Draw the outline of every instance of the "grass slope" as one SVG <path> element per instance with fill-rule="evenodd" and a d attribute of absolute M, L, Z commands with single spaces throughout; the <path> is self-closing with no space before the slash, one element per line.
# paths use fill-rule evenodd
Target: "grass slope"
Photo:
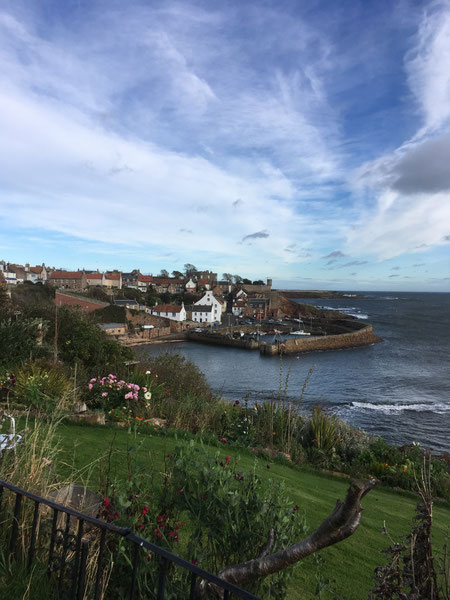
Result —
<path fill-rule="evenodd" d="M 337 545 L 320 552 L 323 562 L 320 568 L 323 578 L 335 579 L 339 595 L 348 600 L 360 600 L 366 598 L 373 583 L 372 576 L 375 566 L 385 563 L 380 551 L 389 545 L 389 540 L 380 534 L 384 523 L 392 537 L 397 541 L 410 530 L 416 499 L 412 494 L 398 492 L 379 486 L 363 499 L 364 512 L 361 525 L 353 536 Z M 171 436 L 163 436 L 159 434 L 134 434 L 118 428 L 87 426 L 64 423 L 59 427 L 61 452 L 57 471 L 63 475 L 69 475 L 74 467 L 78 473 L 77 478 L 95 490 L 98 485 L 99 468 L 105 465 L 106 456 L 111 445 L 118 451 L 126 451 L 127 445 L 142 442 L 139 450 L 141 462 L 152 465 L 152 470 L 160 468 L 167 453 L 171 453 L 179 442 Z M 269 461 L 265 458 L 256 458 L 246 450 L 229 446 L 220 449 L 223 454 L 239 459 L 239 465 L 243 471 L 255 468 L 262 478 L 276 480 L 284 480 L 287 492 L 293 505 L 297 505 L 305 512 L 308 524 L 312 530 L 331 512 L 338 498 L 344 499 L 349 481 L 307 469 Z M 303 600 L 313 598 L 317 583 L 317 561 L 311 557 L 295 567 L 288 598 Z M 435 547 L 439 548 L 443 546 L 444 532 L 450 529 L 450 510 L 448 504 L 437 504 L 434 508 Z M 117 476 L 125 476 L 126 466 L 123 456 L 119 452 L 112 455 L 113 470 Z M 218 450 L 214 446 L 210 451 L 214 453 Z"/>

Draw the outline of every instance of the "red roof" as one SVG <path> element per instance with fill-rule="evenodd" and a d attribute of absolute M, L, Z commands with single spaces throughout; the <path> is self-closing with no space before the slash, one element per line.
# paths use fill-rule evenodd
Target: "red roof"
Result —
<path fill-rule="evenodd" d="M 104 276 L 100 273 L 91 273 L 86 275 L 86 277 L 89 279 L 102 279 L 103 277 Z"/>
<path fill-rule="evenodd" d="M 34 267 L 30 267 L 29 270 L 31 272 L 40 275 L 42 271 L 42 267 L 41 266 L 38 266 Z"/>
<path fill-rule="evenodd" d="M 175 278 L 171 278 L 161 277 L 155 276 L 157 277 L 153 277 L 153 282 L 156 284 L 160 285 L 181 284 L 182 280 Z"/>
<path fill-rule="evenodd" d="M 120 280 L 120 273 L 106 273 L 106 277 L 111 280 Z"/>
<path fill-rule="evenodd" d="M 50 278 L 53 279 L 81 279 L 83 275 L 83 271 L 76 271 L 72 272 L 63 270 L 56 270 L 51 273 Z"/>
<path fill-rule="evenodd" d="M 167 313 L 174 312 L 180 312 L 182 307 L 179 305 L 166 304 L 164 305 L 157 305 L 151 309 L 155 312 L 163 312 Z"/>
<path fill-rule="evenodd" d="M 139 275 L 138 280 L 138 281 L 143 282 L 151 282 L 153 281 L 153 277 L 150 275 Z"/>

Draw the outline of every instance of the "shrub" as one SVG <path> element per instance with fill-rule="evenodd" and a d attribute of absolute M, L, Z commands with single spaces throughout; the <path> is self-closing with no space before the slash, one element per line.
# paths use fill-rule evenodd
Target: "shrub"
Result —
<path fill-rule="evenodd" d="M 110 374 L 101 378 L 92 378 L 88 385 L 88 402 L 91 407 L 96 408 L 100 408 L 111 414 L 112 411 L 119 409 L 121 416 L 128 415 L 128 417 L 141 417 L 146 416 L 149 411 L 152 395 L 147 386 L 141 386 L 133 382 L 127 382 L 118 378 L 115 374 Z M 150 378 L 147 374 L 147 383 L 150 383 Z"/>
<path fill-rule="evenodd" d="M 205 449 L 195 448 L 192 442 L 186 446 L 178 448 L 173 459 L 172 492 L 174 507 L 188 515 L 192 533 L 187 547 L 188 559 L 197 562 L 204 568 L 212 572 L 217 572 L 223 567 L 243 562 L 259 556 L 270 538 L 272 529 L 275 536 L 270 552 L 275 552 L 298 540 L 307 529 L 297 506 L 292 506 L 286 498 L 283 483 L 276 483 L 270 480 L 265 483 L 253 472 L 247 473 L 240 470 L 237 463 L 228 456 L 223 456 L 218 452 L 213 456 L 205 454 Z M 255 582 L 251 591 L 265 598 L 281 599 L 285 597 L 287 582 L 292 570 L 288 569 L 271 576 L 262 582 Z"/>
<path fill-rule="evenodd" d="M 25 364 L 16 374 L 15 400 L 18 402 L 44 413 L 52 413 L 57 405 L 67 405 L 72 385 L 70 381 L 67 377 L 62 367 L 41 361 Z"/>
<path fill-rule="evenodd" d="M 40 337 L 45 329 L 45 323 L 40 319 L 22 319 L 14 320 L 7 319 L 0 322 L 0 367 L 9 368 L 13 368 L 22 364 L 27 360 L 29 360 L 31 355 L 38 356 L 45 355 L 45 348 L 40 345 Z"/>
<path fill-rule="evenodd" d="M 206 402 L 213 402 L 215 397 L 203 374 L 195 364 L 178 355 L 165 354 L 152 359 L 143 365 L 143 369 L 150 370 L 154 378 L 158 379 L 159 382 L 164 382 L 164 396 L 175 402 L 183 401 L 185 396 L 196 396 L 203 399 Z"/>

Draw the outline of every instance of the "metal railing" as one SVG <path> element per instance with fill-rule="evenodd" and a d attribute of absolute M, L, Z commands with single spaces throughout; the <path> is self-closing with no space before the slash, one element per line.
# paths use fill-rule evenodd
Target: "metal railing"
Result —
<path fill-rule="evenodd" d="M 196 584 L 200 580 L 205 580 L 223 591 L 223 600 L 230 600 L 235 597 L 247 600 L 260 600 L 258 597 L 229 583 L 176 555 L 134 534 L 130 529 L 119 527 L 26 491 L 10 483 L 0 480 L 0 526 L 11 530 L 9 536 L 5 535 L 10 555 L 16 554 L 18 538 L 25 499 L 34 503 L 32 524 L 28 542 L 27 567 L 31 571 L 39 540 L 41 549 L 39 560 L 45 559 L 49 575 L 53 575 L 60 596 L 76 600 L 83 600 L 87 593 L 87 567 L 91 543 L 85 534 L 87 529 L 93 527 L 98 529 L 95 572 L 88 597 L 99 600 L 102 592 L 102 577 L 105 566 L 105 553 L 107 542 L 107 535 L 119 536 L 130 544 L 130 560 L 128 592 L 128 599 L 133 600 L 139 598 L 138 583 L 138 570 L 147 568 L 139 559 L 139 550 L 144 549 L 159 556 L 159 573 L 154 597 L 158 600 L 165 599 L 168 569 L 171 564 L 189 572 L 186 592 L 179 600 L 183 598 L 194 600 L 198 597 Z M 2 506 L 3 495 L 5 488 L 15 495 L 13 514 L 5 515 Z M 48 547 L 41 542 L 45 534 L 50 537 Z M 46 523 L 50 526 L 50 535 L 41 525 Z M 46 510 L 40 507 L 49 507 L 52 511 L 52 515 Z"/>

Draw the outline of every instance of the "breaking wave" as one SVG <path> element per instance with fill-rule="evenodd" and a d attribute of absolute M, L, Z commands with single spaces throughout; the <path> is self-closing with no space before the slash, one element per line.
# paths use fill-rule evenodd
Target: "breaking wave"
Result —
<path fill-rule="evenodd" d="M 351 407 L 366 410 L 372 410 L 379 411 L 385 414 L 398 413 L 404 411 L 427 412 L 432 412 L 438 414 L 445 414 L 450 412 L 450 404 L 440 403 L 413 403 L 403 404 L 399 403 L 393 404 L 379 404 L 359 402 L 354 401 L 350 405 Z"/>

